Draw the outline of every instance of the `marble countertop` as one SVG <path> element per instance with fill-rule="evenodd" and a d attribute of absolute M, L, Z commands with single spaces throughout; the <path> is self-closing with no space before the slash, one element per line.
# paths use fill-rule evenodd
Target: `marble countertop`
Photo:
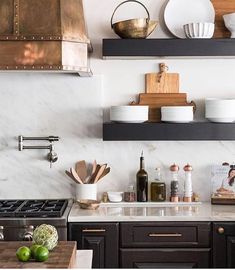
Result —
<path fill-rule="evenodd" d="M 143 204 L 134 203 L 130 204 L 101 204 L 97 210 L 85 210 L 81 209 L 77 203 L 74 203 L 68 218 L 68 222 L 121 222 L 144 221 L 235 221 L 235 206 L 229 205 L 212 205 L 208 202 L 209 203 L 203 203 L 188 205 L 190 204 L 186 204 L 172 205 L 171 203 L 162 205 L 157 203 Z"/>

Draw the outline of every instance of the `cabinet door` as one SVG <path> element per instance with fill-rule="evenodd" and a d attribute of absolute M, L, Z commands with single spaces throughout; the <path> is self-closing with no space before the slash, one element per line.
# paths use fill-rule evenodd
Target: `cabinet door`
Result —
<path fill-rule="evenodd" d="M 119 245 L 118 247 L 119 239 L 119 228 L 118 223 L 69 223 L 69 240 L 73 241 L 77 241 L 77 245 L 78 249 L 93 249 L 93 259 L 92 268 L 118 268 L 119 264 L 118 261 L 118 253 Z"/>
<path fill-rule="evenodd" d="M 121 268 L 146 268 L 150 269 L 153 268 L 157 269 L 168 268 L 180 269 L 185 268 L 210 268 L 210 249 L 205 248 L 201 249 L 189 249 L 191 248 L 183 249 L 168 249 L 170 248 L 157 249 L 147 248 L 143 249 L 137 248 L 139 249 L 121 249 Z"/>
<path fill-rule="evenodd" d="M 235 223 L 233 222 L 225 222 L 219 223 L 215 222 L 214 224 L 213 222 L 213 267 L 218 268 L 235 268 Z"/>

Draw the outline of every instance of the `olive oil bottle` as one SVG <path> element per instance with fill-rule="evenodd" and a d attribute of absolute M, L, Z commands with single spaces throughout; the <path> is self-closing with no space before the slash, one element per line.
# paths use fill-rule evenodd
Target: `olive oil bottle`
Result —
<path fill-rule="evenodd" d="M 137 173 L 136 178 L 136 182 L 137 200 L 139 202 L 147 202 L 148 200 L 148 175 L 146 171 L 145 170 L 144 160 L 143 151 L 140 158 L 140 169 Z"/>
<path fill-rule="evenodd" d="M 165 183 L 161 181 L 161 172 L 160 168 L 156 168 L 156 177 L 155 181 L 151 183 L 151 201 L 156 202 L 164 202 L 166 199 L 166 185 Z"/>

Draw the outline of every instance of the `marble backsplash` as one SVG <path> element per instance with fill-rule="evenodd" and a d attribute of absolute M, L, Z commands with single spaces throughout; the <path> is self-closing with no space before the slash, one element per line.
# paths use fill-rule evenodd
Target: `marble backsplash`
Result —
<path fill-rule="evenodd" d="M 138 169 L 140 152 L 144 150 L 149 180 L 154 179 L 154 168 L 159 165 L 163 171 L 163 178 L 169 187 L 170 180 L 168 168 L 173 162 L 177 162 L 181 168 L 188 162 L 194 166 L 193 179 L 194 190 L 200 193 L 202 200 L 208 200 L 210 195 L 210 164 L 219 164 L 223 161 L 233 162 L 235 151 L 234 142 L 102 142 L 102 125 L 103 119 L 102 114 L 103 104 L 105 100 L 103 86 L 104 77 L 100 75 L 89 78 L 80 79 L 76 76 L 56 74 L 32 74 L 1 73 L 0 78 L 1 83 L 0 98 L 0 124 L 1 128 L 0 143 L 0 199 L 21 198 L 64 198 L 73 197 L 75 190 L 74 183 L 70 181 L 64 173 L 65 169 L 70 167 L 78 160 L 84 159 L 91 162 L 96 158 L 101 163 L 107 162 L 111 167 L 111 173 L 99 183 L 99 193 L 109 190 L 125 190 L 129 184 L 135 184 L 135 174 Z M 49 164 L 45 159 L 47 150 L 25 150 L 19 153 L 17 135 L 32 136 L 39 136 L 58 135 L 62 139 L 55 143 L 55 149 L 59 156 L 58 162 L 50 169 Z M 182 184 L 184 174 L 181 169 L 180 180 Z M 25 142 L 28 146 L 31 142 Z"/>

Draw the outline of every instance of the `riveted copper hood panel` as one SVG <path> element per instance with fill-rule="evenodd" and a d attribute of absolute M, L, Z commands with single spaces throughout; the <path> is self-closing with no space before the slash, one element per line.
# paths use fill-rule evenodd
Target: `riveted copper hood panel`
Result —
<path fill-rule="evenodd" d="M 0 0 L 0 70 L 26 70 L 57 71 L 76 72 L 83 76 L 92 75 L 88 66 L 88 50 L 90 47 L 90 41 L 87 36 L 83 8 L 82 0 Z"/>

